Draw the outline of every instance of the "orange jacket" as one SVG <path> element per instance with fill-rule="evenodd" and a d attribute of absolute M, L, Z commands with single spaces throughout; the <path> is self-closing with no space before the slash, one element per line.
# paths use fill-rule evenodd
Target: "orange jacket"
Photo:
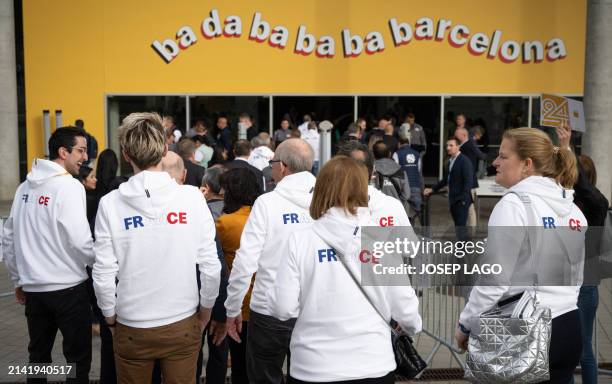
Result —
<path fill-rule="evenodd" d="M 231 273 L 231 271 L 236 252 L 239 248 L 241 235 L 251 210 L 251 206 L 242 206 L 239 210 L 230 214 L 224 214 L 219 217 L 216 222 L 216 229 L 225 257 L 226 262 Z M 248 321 L 249 315 L 249 311 L 250 299 L 254 284 L 255 278 L 255 274 L 251 281 L 251 285 L 244 299 L 242 306 L 242 317 L 243 321 Z"/>

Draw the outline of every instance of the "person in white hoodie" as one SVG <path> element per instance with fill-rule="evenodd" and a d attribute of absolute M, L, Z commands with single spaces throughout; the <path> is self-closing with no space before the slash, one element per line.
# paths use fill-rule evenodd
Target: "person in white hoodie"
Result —
<path fill-rule="evenodd" d="M 363 293 L 351 274 L 360 282 L 359 256 L 361 248 L 361 227 L 373 225 L 368 206 L 368 177 L 365 165 L 345 156 L 336 156 L 322 168 L 317 179 L 310 210 L 314 223 L 290 233 L 287 254 L 279 264 L 274 291 L 271 301 L 273 314 L 282 320 L 290 319 L 294 313 L 299 312 L 291 340 L 291 382 L 393 383 L 396 365 L 391 342 L 390 320 L 394 319 L 406 334 L 413 335 L 421 330 L 422 323 L 418 310 L 418 300 L 412 287 L 401 285 L 362 286 Z"/>
<path fill-rule="evenodd" d="M 253 274 L 257 273 L 250 303 L 250 318 L 248 323 L 247 354 L 247 372 L 250 383 L 281 383 L 283 379 L 282 367 L 286 356 L 296 313 L 292 313 L 286 321 L 280 321 L 273 316 L 268 302 L 268 294 L 273 288 L 276 277 L 276 269 L 285 257 L 287 240 L 292 232 L 310 222 L 309 207 L 316 178 L 310 173 L 314 155 L 311 147 L 302 139 L 292 138 L 284 141 L 277 148 L 274 157 L 270 162 L 274 179 L 277 183 L 275 190 L 258 197 L 253 206 L 240 239 L 240 247 L 236 253 L 227 291 L 228 295 L 225 305 L 227 311 L 228 335 L 238 342 L 242 325 L 241 310 L 243 300 L 249 288 Z"/>
<path fill-rule="evenodd" d="M 78 176 L 80 166 L 88 159 L 85 132 L 75 127 L 64 127 L 56 130 L 49 139 L 49 160 L 35 159 L 27 179 L 17 189 L 9 217 L 5 224 L 2 246 L 6 265 L 15 288 L 15 295 L 19 303 L 24 305 L 30 341 L 28 347 L 30 363 L 52 363 L 51 354 L 58 328 L 63 335 L 63 352 L 67 362 L 75 365 L 76 378 L 67 381 L 87 383 L 91 362 L 91 313 L 86 282 L 88 277 L 85 267 L 91 265 L 94 259 L 93 242 L 86 215 L 86 200 L 84 187 L 74 176 Z"/>
<path fill-rule="evenodd" d="M 250 141 L 253 148 L 248 158 L 248 163 L 262 171 L 269 166 L 269 161 L 273 159 L 274 153 L 270 148 L 270 135 L 265 132 L 261 132 Z"/>
<path fill-rule="evenodd" d="M 134 176 L 101 199 L 96 222 L 95 262 L 93 268 L 94 287 L 99 306 L 109 327 L 116 327 L 114 333 L 115 358 L 118 381 L 124 383 L 150 383 L 154 361 L 159 359 L 165 381 L 176 383 L 192 383 L 196 372 L 196 363 L 203 329 L 210 319 L 211 310 L 218 294 L 221 269 L 214 240 L 215 226 L 209 210 L 199 190 L 195 187 L 180 185 L 166 172 L 162 171 L 161 160 L 167 150 L 161 118 L 155 113 L 133 113 L 124 119 L 119 130 L 119 138 L 122 154 L 134 169 Z M 199 267 L 201 284 L 199 295 L 194 270 L 196 263 Z"/>
<path fill-rule="evenodd" d="M 410 227 L 411 224 L 402 203 L 397 199 L 383 193 L 372 185 L 368 184 L 368 205 L 374 224 L 381 227 L 402 226 Z M 373 156 L 366 145 L 355 140 L 352 140 L 347 142 L 339 148 L 337 155 L 347 156 L 362 163 L 367 167 L 369 180 L 372 180 L 373 171 L 374 169 Z"/>
<path fill-rule="evenodd" d="M 489 238 L 486 257 L 498 258 L 506 268 L 503 279 L 508 285 L 474 286 L 465 307 L 460 316 L 459 323 L 455 336 L 459 347 L 467 349 L 468 336 L 482 312 L 492 308 L 501 300 L 526 292 L 530 293 L 534 287 L 524 285 L 530 278 L 537 284 L 535 288 L 542 306 L 551 308 L 552 319 L 552 334 L 549 353 L 550 382 L 570 382 L 581 355 L 580 319 L 577 309 L 577 300 L 582 277 L 582 266 L 584 262 L 584 236 L 587 226 L 587 222 L 582 212 L 573 202 L 573 186 L 577 178 L 576 160 L 569 148 L 554 147 L 548 136 L 542 131 L 531 128 L 520 128 L 505 131 L 498 156 L 493 164 L 496 168 L 496 182 L 510 189 L 495 207 L 489 219 Z M 544 276 L 547 272 L 568 264 L 571 269 L 570 280 L 565 286 L 545 284 L 554 280 Z M 495 227 L 519 227 L 526 228 L 521 231 Z M 566 230 L 563 236 L 553 231 Z"/>

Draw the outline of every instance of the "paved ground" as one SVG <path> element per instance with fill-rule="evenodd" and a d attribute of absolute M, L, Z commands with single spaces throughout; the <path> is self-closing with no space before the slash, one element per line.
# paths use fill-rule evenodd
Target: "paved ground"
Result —
<path fill-rule="evenodd" d="M 28 339 L 23 307 L 16 303 L 12 294 L 12 288 L 4 265 L 0 263 L 0 383 L 15 382 L 24 382 L 23 376 L 8 376 L 8 366 L 27 362 L 27 345 Z M 424 319 L 424 327 L 449 340 L 452 340 L 452 329 L 457 318 L 456 314 L 463 302 L 454 295 L 437 295 L 425 294 L 421 299 L 421 308 Z M 598 355 L 600 362 L 612 363 L 612 280 L 606 280 L 600 288 L 600 303 L 597 321 L 596 335 Z M 434 196 L 432 202 L 431 226 L 444 226 L 449 224 L 450 220 L 446 202 L 443 196 Z M 459 366 L 447 348 L 443 346 L 437 350 L 430 364 L 432 368 L 455 368 Z M 429 356 L 432 350 L 436 345 L 436 341 L 429 336 L 422 334 L 415 340 L 418 349 L 423 357 Z M 91 378 L 96 380 L 99 376 L 99 337 L 93 337 L 93 356 Z M 481 210 L 481 218 L 485 223 L 496 199 L 487 199 L 482 201 Z M 53 356 L 54 361 L 60 363 L 65 361 L 61 353 L 61 334 L 57 335 Z M 10 208 L 10 204 L 6 202 L 0 202 L 0 217 L 6 216 Z M 600 383 L 612 383 L 612 376 L 602 376 L 598 379 Z M 448 313 L 443 317 L 438 317 L 433 321 L 432 314 L 441 312 Z M 576 382 L 581 383 L 580 377 L 576 375 Z"/>

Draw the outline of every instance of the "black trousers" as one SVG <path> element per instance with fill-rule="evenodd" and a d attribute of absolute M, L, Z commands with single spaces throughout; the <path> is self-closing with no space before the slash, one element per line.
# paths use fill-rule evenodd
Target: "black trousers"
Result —
<path fill-rule="evenodd" d="M 557 317 L 552 320 L 552 330 L 549 354 L 549 361 L 550 379 L 547 383 L 559 384 L 572 383 L 574 371 L 580 360 L 582 349 L 582 339 L 580 318 L 578 309 Z"/>
<path fill-rule="evenodd" d="M 229 348 L 231 356 L 231 374 L 232 384 L 248 384 L 249 382 L 247 371 L 247 363 L 246 361 L 247 357 L 248 321 L 243 321 L 242 331 L 239 335 L 242 343 L 238 343 L 229 337 L 227 339 L 229 343 Z"/>
<path fill-rule="evenodd" d="M 471 202 L 458 201 L 450 205 L 450 212 L 454 222 L 455 226 L 465 227 L 467 223 L 468 213 Z"/>
<path fill-rule="evenodd" d="M 30 340 L 28 345 L 29 363 L 52 363 L 52 350 L 58 330 L 63 334 L 63 353 L 68 363 L 75 363 L 76 378 L 67 378 L 65 383 L 89 383 L 89 373 L 91 365 L 92 353 L 91 312 L 88 292 L 86 282 L 62 290 L 47 292 L 26 292 L 26 299 L 25 312 Z M 46 383 L 47 379 L 39 379 L 29 378 L 27 383 Z"/>
<path fill-rule="evenodd" d="M 393 384 L 395 381 L 395 376 L 394 372 L 390 372 L 386 375 L 381 377 L 375 378 L 371 378 L 351 380 L 331 382 L 317 382 L 317 384 L 329 384 L 333 383 L 342 384 Z M 296 378 L 291 377 L 290 380 L 292 384 L 310 384 L 310 382 L 303 381 L 295 379 Z"/>
<path fill-rule="evenodd" d="M 224 384 L 226 378 L 228 355 L 228 338 L 227 336 L 219 346 L 214 345 L 212 337 L 210 333 L 210 324 L 209 322 L 202 336 L 202 342 L 198 357 L 196 376 L 196 383 L 200 383 L 201 373 L 202 375 L 203 353 L 202 349 L 205 342 L 207 342 L 209 353 L 208 360 L 206 366 L 206 384 Z"/>
<path fill-rule="evenodd" d="M 283 376 L 282 367 L 285 359 L 289 354 L 289 346 L 291 335 L 296 319 L 292 319 L 285 321 L 281 321 L 271 316 L 260 314 L 251 310 L 248 325 L 247 352 L 247 369 L 249 381 L 252 383 L 278 384 L 283 382 Z M 288 362 L 288 375 L 290 366 Z"/>

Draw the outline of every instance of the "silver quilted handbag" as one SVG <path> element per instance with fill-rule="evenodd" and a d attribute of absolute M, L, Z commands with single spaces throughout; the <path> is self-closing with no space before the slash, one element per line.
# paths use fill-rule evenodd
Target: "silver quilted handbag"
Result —
<path fill-rule="evenodd" d="M 551 315 L 550 308 L 542 307 L 537 305 L 537 299 L 525 291 L 520 300 L 510 304 L 502 305 L 481 314 L 478 320 L 478 329 L 474 329 L 469 338 L 468 354 L 466 360 L 465 378 L 476 383 L 531 383 L 549 380 L 549 349 L 551 333 Z"/>
<path fill-rule="evenodd" d="M 551 308 L 540 306 L 537 293 L 537 275 L 535 275 L 533 289 L 499 302 L 496 307 L 481 314 L 478 319 L 478 327 L 470 333 L 464 378 L 475 383 L 535 383 L 549 380 L 549 349 L 552 329 Z M 535 222 L 531 214 L 532 209 L 529 197 L 515 192 L 508 192 L 518 195 L 527 210 L 529 225 L 535 227 Z M 533 267 L 535 262 L 534 239 L 528 236 Z"/>

